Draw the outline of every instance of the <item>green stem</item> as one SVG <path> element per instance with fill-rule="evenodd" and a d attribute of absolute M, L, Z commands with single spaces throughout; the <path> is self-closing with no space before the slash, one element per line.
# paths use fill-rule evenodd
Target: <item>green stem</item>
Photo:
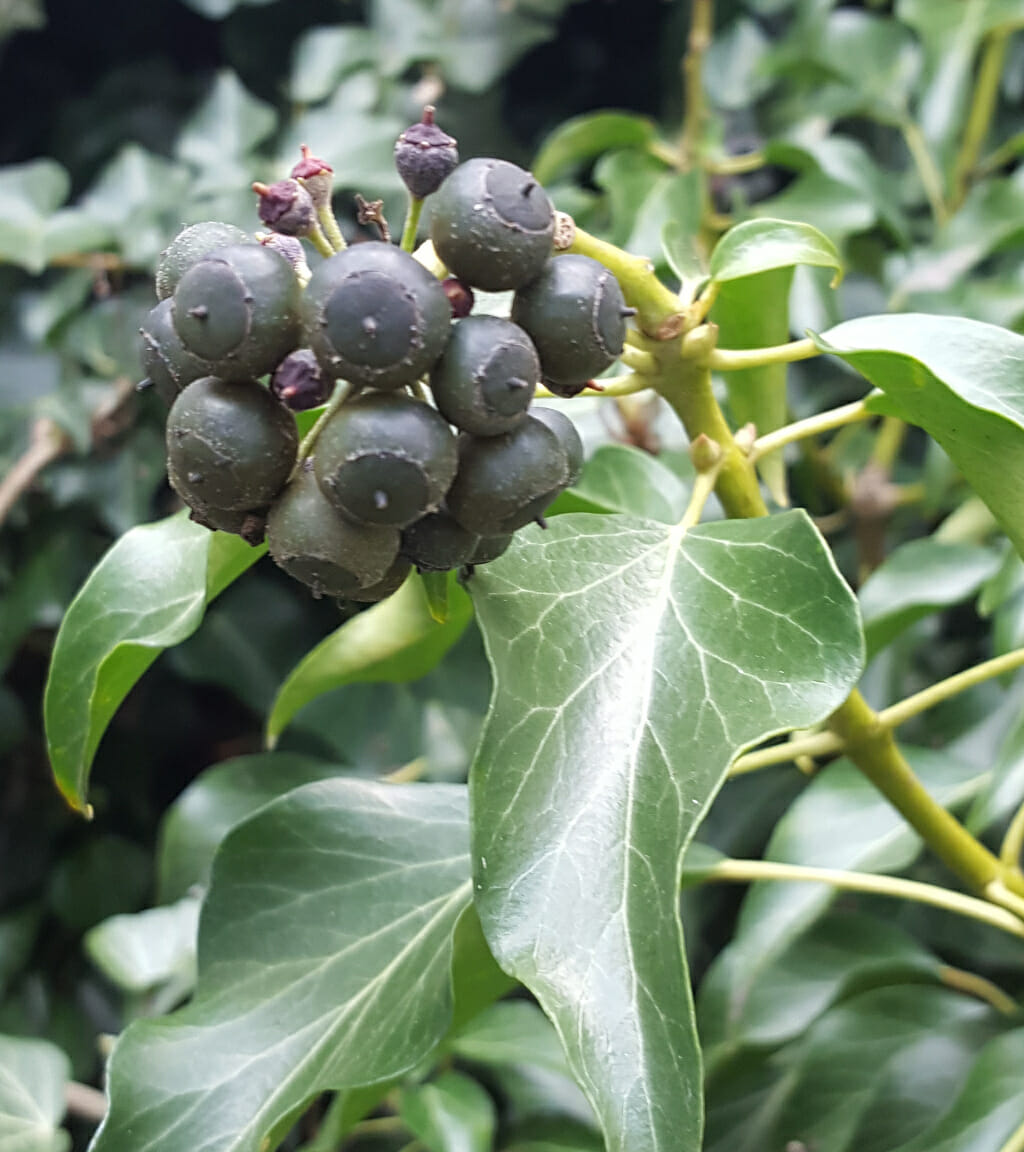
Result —
<path fill-rule="evenodd" d="M 344 250 L 347 246 L 334 213 L 329 196 L 324 203 L 318 205 L 317 210 L 318 219 L 324 236 L 331 250 L 331 254 Z"/>
<path fill-rule="evenodd" d="M 424 204 L 424 198 L 413 197 L 410 193 L 407 213 L 399 247 L 411 254 L 415 250 L 419 224 Z"/>
<path fill-rule="evenodd" d="M 346 1100 L 344 1092 L 337 1092 L 331 1100 L 315 1134 L 311 1140 L 300 1146 L 297 1152 L 334 1152 L 338 1148 L 345 1133 L 346 1116 L 345 1109 Z"/>
<path fill-rule="evenodd" d="M 977 164 L 975 171 L 976 177 L 985 177 L 998 170 L 1024 152 L 1024 131 L 1020 131 L 999 146 Z"/>
<path fill-rule="evenodd" d="M 947 517 L 932 535 L 934 540 L 944 543 L 982 543 L 1000 528 L 989 507 L 978 496 L 971 496 Z"/>
<path fill-rule="evenodd" d="M 871 418 L 873 414 L 868 408 L 866 400 L 860 400 L 792 423 L 758 438 L 755 442 L 750 454 L 752 461 L 767 453 L 794 442 L 820 434 L 851 423 Z"/>
<path fill-rule="evenodd" d="M 1024 850 L 1024 803 L 1017 810 L 1008 827 L 1000 848 L 1000 859 L 1005 868 L 1021 871 L 1021 855 Z"/>
<path fill-rule="evenodd" d="M 708 158 L 703 161 L 703 168 L 710 173 L 720 175 L 740 175 L 754 172 L 765 166 L 767 162 L 765 152 L 758 150 L 733 156 L 724 156 L 712 159 Z"/>
<path fill-rule="evenodd" d="M 691 457 L 697 467 L 697 472 L 687 508 L 677 526 L 679 532 L 684 533 L 699 523 L 707 502 L 715 488 L 716 482 L 724 460 L 724 456 L 719 445 L 711 441 L 707 437 L 701 436 L 691 444 Z"/>
<path fill-rule="evenodd" d="M 308 234 L 308 238 L 320 254 L 326 258 L 335 254 L 336 250 L 330 243 L 319 224 L 314 221 L 311 226 Z"/>
<path fill-rule="evenodd" d="M 841 889 L 910 900 L 935 907 L 982 922 L 1018 937 L 1024 937 L 1024 923 L 1010 912 L 979 899 L 937 886 L 897 877 L 758 860 L 739 860 L 727 859 L 710 866 L 700 878 L 700 882 L 752 882 L 768 880 L 823 883 Z"/>
<path fill-rule="evenodd" d="M 938 972 L 940 981 L 946 986 L 977 998 L 987 1003 L 1001 1014 L 1011 1017 L 1019 1016 L 1021 1010 L 1020 1006 L 1013 998 L 992 982 L 977 974 L 947 965 L 941 965 Z"/>
<path fill-rule="evenodd" d="M 631 395 L 652 389 L 652 383 L 650 379 L 633 372 L 628 372 L 617 376 L 600 380 L 595 388 L 587 387 L 578 395 L 589 397 L 606 397 L 611 398 Z M 557 398 L 556 394 L 540 384 L 535 392 L 536 398 Z"/>
<path fill-rule="evenodd" d="M 1002 868 L 997 858 L 977 840 L 943 807 L 927 792 L 897 748 L 892 733 L 858 693 L 854 692 L 830 718 L 829 726 L 841 742 L 846 754 L 921 836 L 937 857 L 972 888 L 985 893 L 1002 874 Z"/>
<path fill-rule="evenodd" d="M 822 354 L 821 350 L 812 339 L 807 338 L 776 346 L 738 350 L 725 349 L 717 347 L 710 352 L 709 364 L 712 369 L 718 371 L 732 371 L 759 367 L 774 364 L 795 362 L 811 358 Z"/>
<path fill-rule="evenodd" d="M 338 380 L 330 400 L 316 421 L 300 442 L 295 466 L 292 473 L 293 477 L 297 474 L 304 461 L 312 452 L 324 426 L 333 414 L 345 403 L 352 391 L 351 386 L 348 381 Z"/>
<path fill-rule="evenodd" d="M 703 76 L 703 60 L 712 40 L 714 19 L 714 0 L 692 0 L 691 20 L 686 54 L 683 63 L 685 102 L 684 121 L 680 145 L 681 166 L 685 170 L 694 166 L 699 155 L 706 110 L 705 106 Z"/>
<path fill-rule="evenodd" d="M 657 358 L 651 353 L 626 344 L 619 356 L 620 361 L 632 370 L 634 374 L 650 376 L 658 374 L 660 370 L 660 364 Z"/>
<path fill-rule="evenodd" d="M 1007 28 L 996 28 L 991 31 L 985 41 L 969 113 L 960 147 L 954 164 L 953 183 L 953 210 L 957 209 L 963 202 L 969 189 L 972 174 L 976 166 L 984 140 L 988 134 L 998 100 L 1000 83 L 1010 36 Z"/>
<path fill-rule="evenodd" d="M 759 517 L 767 514 L 767 508 L 761 495 L 755 474 L 747 456 L 737 445 L 713 394 L 710 368 L 698 361 L 679 360 L 670 373 L 663 375 L 657 385 L 658 389 L 679 417 L 692 442 L 702 433 L 719 445 L 724 452 L 715 491 L 731 516 L 742 518 Z"/>
<path fill-rule="evenodd" d="M 949 214 L 945 201 L 941 174 L 930 151 L 926 140 L 919 126 L 913 120 L 906 118 L 900 122 L 899 126 L 909 151 L 916 167 L 936 224 L 941 226 L 947 222 Z"/>
<path fill-rule="evenodd" d="M 975 666 L 938 682 L 874 715 L 874 724 L 883 729 L 890 730 L 961 692 L 985 681 L 1024 666 L 1024 649 L 1018 649 Z M 788 762 L 799 756 L 821 757 L 841 752 L 844 747 L 843 739 L 834 732 L 821 732 L 749 753 L 737 759 L 732 766 L 731 774 L 742 774 L 775 764 Z"/>

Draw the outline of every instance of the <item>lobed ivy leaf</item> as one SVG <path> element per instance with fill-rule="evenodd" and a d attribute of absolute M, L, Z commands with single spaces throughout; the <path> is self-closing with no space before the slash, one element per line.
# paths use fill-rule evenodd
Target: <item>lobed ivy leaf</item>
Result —
<path fill-rule="evenodd" d="M 216 850 L 229 830 L 267 803 L 302 785 L 340 775 L 345 771 L 341 766 L 294 753 L 276 752 L 241 756 L 215 765 L 205 771 L 180 794 L 165 814 L 161 822 L 157 855 L 157 897 L 163 904 L 181 899 L 195 886 L 207 886 Z"/>
<path fill-rule="evenodd" d="M 317 1092 L 387 1081 L 418 1064 L 438 1044 L 452 1018 L 453 937 L 472 899 L 467 847 L 466 788 L 455 785 L 393 785 L 338 778 L 307 784 L 268 804 L 229 833 L 218 854 L 200 924 L 197 993 L 189 1006 L 167 1017 L 134 1022 L 119 1038 L 109 1065 L 110 1110 L 92 1145 L 93 1152 L 133 1152 L 150 1145 L 168 1152 L 254 1152 L 276 1144 L 299 1111 Z M 478 1008 L 506 985 L 474 991 Z"/>
<path fill-rule="evenodd" d="M 13 263 L 33 273 L 40 273 L 47 263 L 47 231 L 50 219 L 67 197 L 70 186 L 70 179 L 65 169 L 53 159 L 39 159 L 27 163 L 0 167 L 0 197 L 4 205 L 3 219 L 0 223 L 0 262 Z"/>
<path fill-rule="evenodd" d="M 448 583 L 447 617 L 442 624 L 435 619 L 423 581 L 410 577 L 397 593 L 347 621 L 306 656 L 281 686 L 267 720 L 266 741 L 272 749 L 287 724 L 304 706 L 325 693 L 346 684 L 380 682 L 403 683 L 420 678 L 436 666 L 464 632 L 472 616 L 472 605 L 466 592 L 451 578 Z"/>
<path fill-rule="evenodd" d="M 712 252 L 709 269 L 711 279 L 718 283 L 736 280 L 773 270 L 801 265 L 819 266 L 834 269 L 833 287 L 837 285 L 842 275 L 842 261 L 832 241 L 817 229 L 807 224 L 772 218 L 761 218 L 740 223 L 724 234 Z"/>
<path fill-rule="evenodd" d="M 44 720 L 51 764 L 58 787 L 73 807 L 88 814 L 86 795 L 91 765 L 102 735 L 125 696 L 162 650 L 185 639 L 199 627 L 207 605 L 262 555 L 265 548 L 252 548 L 238 537 L 212 532 L 188 520 L 184 512 L 164 520 L 136 528 L 122 536 L 95 568 L 67 610 L 56 639 L 44 697 Z"/>
<path fill-rule="evenodd" d="M 369 29 L 356 26 L 331 25 L 311 28 L 300 36 L 293 51 L 293 60 L 288 88 L 291 99 L 297 103 L 314 103 L 330 96 L 339 80 L 353 71 L 373 65 L 378 51 L 377 39 Z"/>
<path fill-rule="evenodd" d="M 1021 1118 L 1024 1113 L 1024 1085 L 1021 1080 L 1020 1070 L 1024 1054 L 1024 1029 L 1019 1028 L 992 1040 L 984 1047 L 974 1063 L 959 1095 L 949 1111 L 931 1128 L 906 1144 L 900 1145 L 896 1152 L 978 1152 L 982 1149 L 1012 1148 L 1012 1137 L 1020 1132 Z"/>
<path fill-rule="evenodd" d="M 46 1041 L 0 1035 L 0 1152 L 64 1152 L 72 1146 L 70 1136 L 58 1126 L 65 1112 L 64 1089 L 71 1075 L 70 1063 L 66 1055 L 54 1045 Z"/>
<path fill-rule="evenodd" d="M 758 990 L 772 966 L 836 899 L 836 891 L 824 884 L 773 882 L 753 884 L 745 897 L 734 938 L 717 958 L 701 986 L 697 1009 L 709 1067 L 757 1036 L 760 1042 L 780 1042 L 795 1034 L 796 1022 L 776 1018 L 769 1032 L 763 1006 L 758 1008 Z M 892 807 L 848 760 L 840 760 L 819 772 L 781 818 L 764 852 L 765 859 L 808 866 L 891 873 L 909 866 L 921 850 L 920 840 Z M 930 795 L 945 806 L 964 802 L 979 790 L 985 777 L 979 769 L 950 754 L 903 746 L 902 751 Z"/>
<path fill-rule="evenodd" d="M 908 542 L 895 549 L 871 575 L 861 588 L 859 594 L 869 657 L 888 645 L 894 638 L 917 621 L 939 610 L 961 603 L 977 593 L 1000 566 L 1000 556 L 991 549 L 976 545 L 951 543 L 928 537 Z"/>
<path fill-rule="evenodd" d="M 678 476 L 651 454 L 628 445 L 610 444 L 599 447 L 585 463 L 582 474 L 576 485 L 562 494 L 548 511 L 548 515 L 579 511 L 594 512 L 619 512 L 671 524 L 677 523 L 685 511 L 689 498 L 689 489 Z"/>
<path fill-rule="evenodd" d="M 759 520 L 671 528 L 622 516 L 562 516 L 542 535 L 527 529 L 518 548 L 477 574 L 472 591 L 496 681 L 492 705 L 471 775 L 475 901 L 497 962 L 533 991 L 556 1026 L 575 1075 L 599 1116 L 610 1152 L 661 1152 L 699 1145 L 702 1117 L 700 1060 L 677 909 L 682 853 L 737 753 L 768 735 L 821 720 L 842 701 L 860 672 L 862 647 L 856 604 L 806 514 L 795 512 Z"/>
<path fill-rule="evenodd" d="M 992 512 L 1019 552 L 1024 553 L 1024 380 L 1024 336 L 987 324 L 962 318 L 919 314 L 866 316 L 840 324 L 816 338 L 820 347 L 846 361 L 885 393 L 872 404 L 924 429 L 945 451 Z"/>
<path fill-rule="evenodd" d="M 773 1057 L 737 1059 L 711 1078 L 707 1152 L 752 1152 L 763 1149 L 784 1149 L 788 1143 L 820 1152 L 886 1152 L 927 1130 L 941 1115 L 966 1078 L 976 1056 L 999 1026 L 995 1012 L 987 1005 L 945 988 L 909 985 L 874 989 L 852 996 L 823 1016 L 802 1038 Z M 979 1145 L 971 1152 L 995 1152 L 999 1145 Z"/>
<path fill-rule="evenodd" d="M 604 111 L 580 116 L 565 121 L 547 137 L 533 161 L 532 170 L 538 181 L 546 185 L 596 157 L 615 150 L 630 149 L 644 150 L 657 139 L 656 125 L 648 118 L 624 112 Z"/>
<path fill-rule="evenodd" d="M 399 1114 L 405 1124 L 428 1152 L 491 1152 L 497 1121 L 495 1106 L 490 1096 L 476 1080 L 459 1072 L 447 1071 L 434 1080 L 403 1092 L 400 1099 Z"/>

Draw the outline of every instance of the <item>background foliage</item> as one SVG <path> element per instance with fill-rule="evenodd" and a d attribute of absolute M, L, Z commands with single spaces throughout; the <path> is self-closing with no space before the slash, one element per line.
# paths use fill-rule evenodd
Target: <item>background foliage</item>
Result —
<path fill-rule="evenodd" d="M 775 217 L 814 224 L 838 247 L 847 275 L 835 291 L 821 250 L 747 278 L 726 276 L 715 316 L 731 348 L 775 343 L 869 313 L 912 311 L 964 316 L 1024 332 L 1023 48 L 1020 5 L 1010 0 L 929 0 L 843 5 L 826 0 L 722 0 L 705 66 L 709 151 L 727 156 L 765 148 L 767 164 L 750 173 L 714 176 L 710 205 L 677 161 L 689 3 L 679 1 L 303 0 L 112 0 L 99 17 L 75 0 L 0 5 L 0 88 L 10 109 L 0 129 L 0 470 L 14 499 L 0 502 L 0 805 L 0 1064 L 35 1102 L 28 1112 L 0 1087 L 0 1149 L 29 1131 L 33 1150 L 89 1140 L 88 1106 L 64 1122 L 64 1081 L 99 1083 L 106 1038 L 137 1017 L 160 1017 L 192 991 L 197 905 L 216 845 L 243 816 L 275 801 L 227 842 L 220 867 L 227 873 L 298 804 L 326 822 L 332 810 L 377 820 L 381 774 L 419 773 L 442 822 L 465 820 L 447 785 L 464 781 L 488 704 L 490 678 L 480 633 L 463 602 L 447 634 L 391 651 L 369 645 L 353 662 L 334 605 L 315 602 L 268 564 L 257 565 L 208 608 L 200 629 L 154 664 L 113 719 L 95 757 L 90 826 L 69 812 L 52 785 L 41 726 L 42 689 L 55 628 L 97 559 L 131 528 L 174 511 L 163 468 L 162 412 L 155 396 L 135 394 L 137 325 L 151 305 L 153 259 L 182 222 L 216 217 L 254 228 L 250 181 L 282 175 L 305 140 L 335 164 L 345 228 L 353 231 L 351 193 L 382 198 L 393 222 L 404 210 L 390 155 L 396 135 L 430 99 L 464 155 L 495 154 L 530 165 L 581 225 L 657 262 L 666 276 L 693 276 L 691 235 L 737 219 Z M 796 1119 L 818 1149 L 996 1151 L 1024 1118 L 1017 1002 L 1024 980 L 1018 941 L 975 926 L 969 937 L 943 913 L 805 886 L 756 884 L 745 897 L 727 886 L 697 885 L 684 892 L 687 943 L 707 1071 L 708 1149 L 783 1148 Z M 1024 639 L 1021 563 L 973 506 L 961 474 L 931 440 L 888 423 L 888 435 L 854 424 L 828 445 L 763 463 L 764 482 L 820 518 L 845 577 L 858 590 L 871 659 L 862 688 L 878 708 Z M 445 1042 L 442 1071 L 428 1064 L 393 1097 L 393 1116 L 356 1134 L 355 1148 L 563 1150 L 600 1148 L 595 1120 L 542 1013 L 524 996 L 495 1005 Z M 809 780 L 790 767 L 734 778 L 712 806 L 700 839 L 727 855 L 947 880 L 911 832 L 847 763 Z M 968 691 L 900 733 L 924 783 L 994 845 L 1023 798 L 1021 684 L 1013 677 Z M 691 476 L 674 423 L 655 407 L 579 400 L 572 409 L 593 454 L 580 485 L 561 499 L 560 512 L 626 512 L 673 524 L 684 511 Z M 789 369 L 788 410 L 800 417 L 863 394 L 863 384 L 832 358 Z M 732 415 L 768 426 L 786 419 L 785 372 L 729 379 Z M 321 1126 L 325 1100 L 281 1137 L 319 1150 L 374 1103 L 337 1096 Z M 409 892 L 410 911 L 440 905 L 470 957 L 479 945 L 456 866 L 447 888 Z M 175 580 L 164 556 L 126 566 L 124 582 Z M 416 960 L 440 987 L 448 965 L 445 942 Z M 989 84 L 991 116 L 975 130 L 975 92 Z M 239 956 L 214 941 L 211 962 L 239 966 Z M 403 910 L 381 908 L 381 932 L 393 932 Z M 412 637 L 423 605 L 401 604 Z M 517 630 L 518 620 L 484 620 L 485 628 Z M 991 480 L 1016 482 L 1016 461 Z M 276 751 L 263 753 L 268 714 Z M 423 858 L 446 848 L 427 837 Z M 570 645 L 574 624 L 554 619 Z"/>

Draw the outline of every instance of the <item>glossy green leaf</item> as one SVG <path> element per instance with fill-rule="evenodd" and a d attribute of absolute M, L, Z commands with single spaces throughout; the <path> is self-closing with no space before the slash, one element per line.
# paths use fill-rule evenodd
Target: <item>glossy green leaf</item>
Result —
<path fill-rule="evenodd" d="M 495 958 L 535 993 L 562 1037 L 573 1071 L 600 1117 L 610 1151 L 650 1152 L 698 1145 L 701 1122 L 700 1064 L 678 917 L 681 854 L 737 752 L 771 733 L 815 722 L 839 704 L 860 673 L 861 639 L 855 604 L 818 535 L 803 512 L 763 519 L 671 529 L 624 517 L 562 516 L 543 534 L 523 532 L 522 545 L 479 573 L 472 590 L 496 680 L 492 707 L 471 776 L 474 809 L 473 852 L 477 907 Z"/>
<path fill-rule="evenodd" d="M 725 1050 L 714 1046 L 723 1039 L 720 1030 L 724 1015 L 728 1012 L 728 1052 L 744 1047 L 773 1046 L 796 1036 L 852 988 L 938 981 L 941 964 L 903 931 L 879 919 L 855 913 L 828 913 L 759 967 L 756 982 L 745 984 L 742 1002 L 729 1002 L 733 979 L 742 979 L 743 950 L 728 952 L 706 978 L 700 993 L 700 1025 L 710 1068 L 723 1058 Z"/>
<path fill-rule="evenodd" d="M 695 237 L 700 228 L 702 197 L 699 172 L 692 170 L 688 172 L 671 172 L 659 176 L 643 199 L 634 205 L 635 213 L 634 223 L 623 245 L 628 251 L 648 257 L 655 263 L 661 258 L 664 245 L 663 240 L 667 226 L 674 223 L 680 227 L 684 235 Z"/>
<path fill-rule="evenodd" d="M 1024 1030 L 1018 1028 L 989 1042 L 975 1061 L 960 1094 L 946 1115 L 930 1129 L 908 1143 L 900 1146 L 896 1152 L 984 1152 L 988 1149 L 998 1150 L 1011 1145 L 1011 1137 L 1020 1132 L 1024 1115 L 1024 1091 L 1020 1071 L 1024 1057 Z"/>
<path fill-rule="evenodd" d="M 710 274 L 713 281 L 721 283 L 755 275 L 769 271 L 804 264 L 834 269 L 836 274 L 833 283 L 837 283 L 842 271 L 842 263 L 834 243 L 812 226 L 785 220 L 765 218 L 740 223 L 728 231 L 719 241 L 711 255 Z"/>
<path fill-rule="evenodd" d="M 850 236 L 869 230 L 875 222 L 876 214 L 871 204 L 858 191 L 820 171 L 812 170 L 800 175 L 779 193 L 754 205 L 750 212 L 759 217 L 780 218 L 814 228 L 841 246 Z"/>
<path fill-rule="evenodd" d="M 196 941 L 199 913 L 199 900 L 193 897 L 187 897 L 173 904 L 133 914 L 115 916 L 98 924 L 87 933 L 84 940 L 85 952 L 107 978 L 123 990 L 134 993 L 142 993 L 171 981 L 184 992 L 190 990 L 194 981 Z"/>
<path fill-rule="evenodd" d="M 265 804 L 300 786 L 342 774 L 342 767 L 307 756 L 282 751 L 240 757 L 220 763 L 206 770 L 177 798 L 165 815 L 161 824 L 157 862 L 159 901 L 166 903 L 181 899 L 192 887 L 206 885 L 216 850 L 229 830 Z"/>
<path fill-rule="evenodd" d="M 548 184 L 580 165 L 605 153 L 620 149 L 636 149 L 642 151 L 657 139 L 657 128 L 650 119 L 632 114 L 617 112 L 596 112 L 565 121 L 545 140 L 532 165 L 532 171 L 542 184 Z"/>
<path fill-rule="evenodd" d="M 755 21 L 741 16 L 724 29 L 716 32 L 705 58 L 705 86 L 712 100 L 718 107 L 732 111 L 747 108 L 759 99 L 772 85 L 772 77 L 764 66 L 769 40 Z"/>
<path fill-rule="evenodd" d="M 619 512 L 671 524 L 677 523 L 685 511 L 689 498 L 688 487 L 654 455 L 628 445 L 609 444 L 601 446 L 585 463 L 581 477 L 575 486 L 560 496 L 547 515 L 578 511 Z"/>
<path fill-rule="evenodd" d="M 134 1152 L 149 1143 L 167 1150 L 215 1147 L 222 1152 L 256 1152 L 318 1092 L 390 1079 L 420 1062 L 440 1040 L 450 1021 L 452 941 L 457 922 L 470 903 L 465 788 L 440 785 L 402 786 L 338 779 L 308 784 L 271 803 L 229 833 L 218 854 L 200 926 L 198 989 L 192 1004 L 167 1018 L 135 1022 L 120 1036 L 109 1066 L 110 1111 L 93 1144 L 94 1152 Z"/>
<path fill-rule="evenodd" d="M 43 706 L 50 759 L 58 787 L 72 806 L 86 812 L 86 792 L 92 760 L 105 729 L 125 696 L 162 650 L 185 639 L 199 627 L 207 604 L 263 554 L 264 548 L 252 548 L 238 537 L 212 532 L 189 521 L 184 513 L 134 529 L 119 539 L 94 570 L 66 612 L 54 648 Z"/>
<path fill-rule="evenodd" d="M 906 986 L 871 990 L 847 999 L 819 1020 L 800 1042 L 791 1046 L 775 1062 L 738 1062 L 712 1077 L 709 1095 L 709 1135 L 706 1152 L 750 1152 L 754 1149 L 783 1149 L 790 1140 L 819 1152 L 886 1152 L 927 1130 L 947 1108 L 967 1076 L 975 1056 L 999 1026 L 997 1015 L 988 1005 L 943 988 Z M 741 1143 L 736 1130 L 741 1124 L 747 1128 Z M 723 1125 L 731 1107 L 732 1124 Z M 986 1152 L 1000 1152 L 997 1146 L 986 1146 Z"/>
<path fill-rule="evenodd" d="M 569 1075 L 564 1051 L 552 1025 L 537 1006 L 526 1000 L 510 1000 L 493 1005 L 476 1018 L 451 1041 L 451 1050 L 457 1057 L 470 1062 L 496 1066 L 523 1064 L 544 1068 L 556 1073 Z"/>
<path fill-rule="evenodd" d="M 845 322 L 818 337 L 821 349 L 839 355 L 885 393 L 879 405 L 925 430 L 939 443 L 990 509 L 1019 552 L 1024 553 L 1024 391 L 1020 368 L 1024 355 L 1024 336 L 967 319 L 916 314 L 871 316 Z"/>
<path fill-rule="evenodd" d="M 432 614 L 423 582 L 410 577 L 397 593 L 349 620 L 309 653 L 281 686 L 267 722 L 267 744 L 273 748 L 282 731 L 301 708 L 325 692 L 355 682 L 385 682 L 402 683 L 420 678 L 436 666 L 464 632 L 473 612 L 468 595 L 453 581 L 449 590 L 447 621 L 439 624 Z"/>
<path fill-rule="evenodd" d="M 920 852 L 920 842 L 902 818 L 853 765 L 843 759 L 820 771 L 780 820 L 764 854 L 765 859 L 810 866 L 872 872 L 898 872 L 911 863 Z M 711 1064 L 744 1043 L 746 1007 L 769 967 L 834 901 L 837 892 L 828 885 L 771 881 L 752 885 L 745 897 L 734 938 L 717 960 L 702 985 L 698 1005 L 706 1059 Z M 906 747 L 902 749 L 919 779 L 937 801 L 947 806 L 965 801 L 978 791 L 983 781 L 982 771 L 950 754 Z M 792 1033 L 776 1031 L 773 1039 L 780 1041 Z"/>
<path fill-rule="evenodd" d="M 745 349 L 784 344 L 790 339 L 789 298 L 793 275 L 793 267 L 778 267 L 759 274 L 723 281 L 710 316 L 719 327 L 719 345 L 724 348 Z M 729 404 L 736 426 L 753 423 L 759 436 L 783 427 L 787 420 L 787 364 L 769 364 L 762 366 L 724 373 Z M 781 506 L 788 506 L 789 501 L 784 454 L 780 449 L 758 458 L 757 469 L 774 501 Z"/>
<path fill-rule="evenodd" d="M 915 622 L 933 613 L 962 602 L 979 592 L 985 581 L 992 577 L 1000 565 L 999 555 L 991 549 L 976 545 L 948 543 L 930 537 L 908 542 L 895 549 L 871 575 L 859 591 L 867 647 L 870 656 L 883 648 Z"/>
<path fill-rule="evenodd" d="M 33 273 L 41 272 L 46 265 L 46 235 L 49 219 L 65 200 L 70 187 L 70 179 L 64 168 L 54 160 L 40 159 L 23 164 L 0 167 L 0 200 L 4 205 L 3 219 L 0 223 L 0 262 L 13 263 Z"/>
<path fill-rule="evenodd" d="M 246 160 L 254 148 L 271 133 L 276 124 L 276 115 L 270 106 L 250 94 L 233 71 L 223 69 L 217 75 L 205 99 L 185 126 L 178 140 L 176 151 L 178 157 L 206 172 L 217 173 L 222 177 L 231 176 L 238 164 Z"/>
<path fill-rule="evenodd" d="M 646 215 L 649 199 L 658 188 L 673 178 L 665 170 L 663 163 L 655 157 L 631 148 L 604 152 L 593 167 L 593 182 L 604 192 L 605 210 L 609 218 L 606 228 L 609 241 L 625 247 L 635 232 L 650 220 Z"/>
<path fill-rule="evenodd" d="M 353 25 L 331 25 L 311 28 L 300 37 L 294 49 L 289 90 L 292 100 L 301 103 L 312 103 L 328 97 L 340 79 L 352 71 L 373 63 L 377 52 L 376 38 L 368 29 Z"/>
<path fill-rule="evenodd" d="M 428 1152 L 491 1152 L 497 1119 L 494 1103 L 486 1091 L 473 1079 L 459 1072 L 449 1071 L 432 1081 L 403 1092 L 400 1099 L 399 1114 L 406 1125 Z"/>
<path fill-rule="evenodd" d="M 0 1152 L 65 1152 L 71 1145 L 70 1136 L 58 1126 L 65 1112 L 64 1089 L 70 1077 L 70 1064 L 66 1055 L 53 1044 L 39 1040 L 0 1036 Z"/>

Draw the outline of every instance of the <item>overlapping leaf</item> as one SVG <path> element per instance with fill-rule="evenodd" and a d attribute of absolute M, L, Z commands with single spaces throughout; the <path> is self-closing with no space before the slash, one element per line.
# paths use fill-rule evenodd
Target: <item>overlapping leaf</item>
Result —
<path fill-rule="evenodd" d="M 801 512 L 769 519 L 708 525 L 686 532 L 624 517 L 560 516 L 543 536 L 525 532 L 520 547 L 480 573 L 472 591 L 497 680 L 491 711 L 471 777 L 474 808 L 473 859 L 480 917 L 497 961 L 534 991 L 557 1027 L 575 1074 L 599 1115 L 610 1150 L 637 1152 L 697 1147 L 701 1123 L 700 1065 L 677 911 L 681 854 L 737 752 L 771 733 L 817 721 L 840 704 L 860 671 L 861 640 L 856 607 L 819 536 Z"/>
<path fill-rule="evenodd" d="M 839 324 L 819 337 L 820 347 L 843 358 L 884 392 L 877 406 L 925 429 L 944 449 L 995 516 L 1020 553 L 1024 547 L 1024 336 L 968 319 L 919 314 L 869 316 Z"/>
<path fill-rule="evenodd" d="M 128 692 L 162 650 L 187 638 L 200 624 L 207 604 L 263 554 L 264 548 L 252 548 L 238 537 L 212 532 L 192 522 L 183 514 L 134 529 L 119 539 L 90 576 L 65 614 L 54 648 L 43 706 L 50 760 L 60 790 L 74 807 L 87 811 L 86 792 L 91 765 L 102 734 Z"/>
<path fill-rule="evenodd" d="M 0 1035 L 0 1152 L 66 1152 L 71 1143 L 69 1135 L 58 1127 L 65 1110 L 64 1087 L 70 1076 L 70 1064 L 63 1052 L 49 1042 Z"/>
<path fill-rule="evenodd" d="M 453 933 L 470 900 L 465 788 L 441 785 L 398 786 L 337 778 L 305 785 L 270 804 L 230 832 L 219 853 L 200 928 L 198 992 L 192 1003 L 176 1015 L 132 1024 L 117 1044 L 109 1070 L 110 1110 L 93 1146 L 95 1152 L 136 1152 L 144 1146 L 167 1152 L 254 1152 L 281 1135 L 295 1113 L 318 1091 L 392 1079 L 424 1058 L 440 1039 L 451 1020 Z"/>

